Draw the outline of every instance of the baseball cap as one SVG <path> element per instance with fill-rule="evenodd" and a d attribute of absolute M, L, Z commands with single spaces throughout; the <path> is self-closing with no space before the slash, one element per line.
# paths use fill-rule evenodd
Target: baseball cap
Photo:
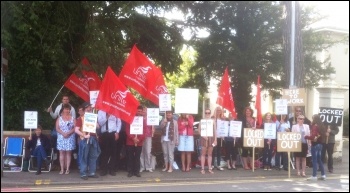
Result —
<path fill-rule="evenodd" d="M 88 108 L 86 107 L 90 106 L 92 105 L 88 102 L 84 102 L 82 105 L 83 108 Z"/>

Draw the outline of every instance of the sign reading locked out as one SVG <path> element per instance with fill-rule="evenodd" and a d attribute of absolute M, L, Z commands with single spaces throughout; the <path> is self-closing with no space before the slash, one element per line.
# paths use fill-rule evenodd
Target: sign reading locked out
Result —
<path fill-rule="evenodd" d="M 244 141 L 243 146 L 246 147 L 254 147 L 263 148 L 264 146 L 264 133 L 263 129 L 256 129 L 248 128 L 244 128 Z"/>
<path fill-rule="evenodd" d="M 301 152 L 301 133 L 297 132 L 277 132 L 277 152 Z"/>

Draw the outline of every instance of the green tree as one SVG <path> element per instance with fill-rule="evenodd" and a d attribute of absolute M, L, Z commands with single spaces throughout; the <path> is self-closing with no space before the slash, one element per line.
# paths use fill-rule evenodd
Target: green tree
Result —
<path fill-rule="evenodd" d="M 94 1 L 90 2 L 82 1 L 65 2 L 59 1 L 13 1 L 1 1 L 1 43 L 8 51 L 10 56 L 8 73 L 5 86 L 5 130 L 23 130 L 23 115 L 25 110 L 34 110 L 39 112 L 39 122 L 46 128 L 52 128 L 54 122 L 44 110 L 48 107 L 54 97 L 71 74 L 80 70 L 80 61 L 83 56 L 87 56 L 96 72 L 101 75 L 105 73 L 106 66 L 110 65 L 118 75 L 126 57 L 133 45 L 137 44 L 138 48 L 149 56 L 166 72 L 171 72 L 176 70 L 182 61 L 178 53 L 181 49 L 184 41 L 181 35 L 181 30 L 172 22 L 157 16 L 161 10 L 166 11 L 179 2 L 134 2 L 118 1 L 114 2 L 100 1 Z M 83 101 L 76 96 L 71 98 L 72 104 L 76 107 Z M 73 96 L 75 95 L 64 87 L 62 92 Z M 53 106 L 60 102 L 60 94 Z"/>
<path fill-rule="evenodd" d="M 204 2 L 201 1 L 193 3 L 186 20 L 186 25 L 191 26 L 194 30 L 199 28 L 207 30 L 210 35 L 205 38 L 198 38 L 195 34 L 192 38 L 191 43 L 193 42 L 195 48 L 198 53 L 198 60 L 195 68 L 201 68 L 205 71 L 201 74 L 203 80 L 209 76 L 216 77 L 220 77 L 226 66 L 230 69 L 229 75 L 231 76 L 232 91 L 235 102 L 237 112 L 241 113 L 244 107 L 249 105 L 252 101 L 251 90 L 251 85 L 256 83 L 258 74 L 261 76 L 261 81 L 262 89 L 267 89 L 273 97 L 278 96 L 281 89 L 286 84 L 285 73 L 284 55 L 283 48 L 283 36 L 284 20 L 283 15 L 284 5 L 279 2 L 255 1 L 240 2 L 234 1 L 229 2 L 227 1 Z M 316 34 L 311 34 L 311 30 L 304 30 L 302 34 L 306 45 L 303 49 L 305 53 L 305 72 L 304 85 L 307 87 L 317 85 L 320 79 L 324 78 L 331 72 L 331 68 L 325 68 L 313 56 L 313 54 L 326 46 L 322 37 Z M 301 9 L 301 27 L 303 30 L 307 27 L 311 19 L 309 13 Z M 314 72 L 319 72 L 315 77 Z"/>

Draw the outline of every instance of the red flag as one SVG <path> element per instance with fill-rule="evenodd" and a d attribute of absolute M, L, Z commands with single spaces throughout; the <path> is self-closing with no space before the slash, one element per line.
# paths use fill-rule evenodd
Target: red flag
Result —
<path fill-rule="evenodd" d="M 156 66 L 154 66 L 152 70 L 153 75 L 151 77 L 154 79 L 151 81 L 147 81 L 148 83 L 148 87 L 147 85 L 148 91 L 147 95 L 145 98 L 149 99 L 151 101 L 155 104 L 159 106 L 159 94 L 167 94 L 169 93 L 165 84 L 164 77 L 161 70 Z"/>
<path fill-rule="evenodd" d="M 91 70 L 82 70 L 83 77 L 87 79 L 89 88 L 89 91 L 94 90 L 99 90 L 102 82 L 96 72 L 93 71 L 89 61 L 86 57 L 84 57 L 81 63 L 85 66 L 86 66 Z"/>
<path fill-rule="evenodd" d="M 96 101 L 95 107 L 115 116 L 131 124 L 135 115 L 137 111 L 137 107 L 139 106 L 139 102 L 137 100 L 119 79 L 110 67 L 108 67 L 106 73 L 102 82 L 99 94 Z"/>
<path fill-rule="evenodd" d="M 261 105 L 261 98 L 260 81 L 260 75 L 258 75 L 257 86 L 257 92 L 256 96 L 255 107 L 257 111 L 257 114 L 256 127 L 260 127 L 262 123 Z"/>
<path fill-rule="evenodd" d="M 216 103 L 216 104 L 221 105 L 221 106 L 229 111 L 236 120 L 237 116 L 237 115 L 235 111 L 235 107 L 232 95 L 231 88 L 229 80 L 228 71 L 227 66 L 224 73 L 224 74 L 222 78 L 220 87 L 218 93 L 218 97 Z"/>
<path fill-rule="evenodd" d="M 64 86 L 65 86 L 80 97 L 85 101 L 89 102 L 90 101 L 88 84 L 87 81 L 87 79 L 83 78 L 79 78 L 73 73 L 67 80 L 64 84 Z"/>
<path fill-rule="evenodd" d="M 135 44 L 131 51 L 129 56 L 126 61 L 122 70 L 119 76 L 121 82 L 139 92 L 143 97 L 147 97 L 148 92 L 148 86 L 153 84 L 147 82 L 155 82 L 155 78 L 152 73 L 148 73 L 152 71 L 155 65 L 142 53 L 137 49 L 136 45 Z"/>

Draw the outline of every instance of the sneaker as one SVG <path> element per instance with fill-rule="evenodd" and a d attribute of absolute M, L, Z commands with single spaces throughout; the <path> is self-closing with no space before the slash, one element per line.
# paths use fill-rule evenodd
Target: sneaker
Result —
<path fill-rule="evenodd" d="M 36 175 L 40 175 L 41 173 L 41 171 L 38 171 L 34 174 Z"/>
<path fill-rule="evenodd" d="M 217 170 L 222 171 L 225 169 L 221 167 L 217 167 Z"/>
<path fill-rule="evenodd" d="M 309 181 L 316 181 L 318 178 L 315 176 L 316 177 L 312 176 L 306 179 Z"/>
<path fill-rule="evenodd" d="M 92 178 L 99 178 L 99 176 L 95 174 L 94 175 L 90 175 L 87 177 Z"/>
<path fill-rule="evenodd" d="M 81 176 L 81 179 L 86 180 L 88 180 L 88 176 Z"/>
<path fill-rule="evenodd" d="M 152 173 L 154 171 L 151 169 L 149 169 L 148 172 Z"/>
<path fill-rule="evenodd" d="M 324 175 L 320 177 L 319 176 L 318 180 L 326 180 L 326 176 Z"/>

